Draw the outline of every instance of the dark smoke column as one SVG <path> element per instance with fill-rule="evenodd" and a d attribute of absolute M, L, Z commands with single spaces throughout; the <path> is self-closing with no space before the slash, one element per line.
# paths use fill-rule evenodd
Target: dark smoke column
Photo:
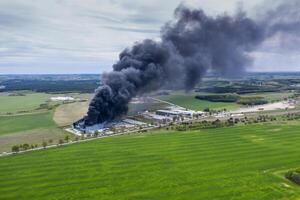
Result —
<path fill-rule="evenodd" d="M 103 75 L 102 78 L 102 85 L 96 90 L 95 95 L 90 104 L 87 116 L 85 119 L 86 126 L 113 120 L 128 112 L 128 104 L 131 99 L 138 94 L 140 94 L 157 89 L 164 84 L 166 72 L 164 71 L 164 67 L 169 59 L 169 54 L 168 49 L 162 46 L 162 44 L 154 42 L 150 40 L 146 40 L 141 43 L 137 43 L 130 50 L 128 49 L 124 50 L 120 55 L 120 61 L 113 66 L 114 71 Z"/>
<path fill-rule="evenodd" d="M 102 85 L 96 90 L 95 95 L 90 104 L 87 115 L 84 119 L 86 125 L 92 125 L 116 119 L 127 113 L 129 102 L 134 96 L 156 90 L 165 85 L 171 85 L 176 88 L 190 90 L 197 84 L 208 70 L 216 71 L 224 75 L 238 75 L 244 72 L 246 67 L 250 65 L 252 61 L 248 54 L 257 48 L 264 40 L 280 31 L 281 27 L 286 27 L 288 23 L 279 23 L 272 21 L 272 24 L 276 25 L 276 29 L 265 20 L 257 22 L 247 17 L 244 12 L 240 12 L 233 16 L 224 15 L 215 17 L 208 16 L 201 10 L 192 10 L 180 5 L 175 11 L 175 20 L 168 23 L 162 28 L 161 41 L 157 42 L 150 40 L 146 40 L 140 43 L 136 43 L 132 48 L 126 49 L 119 55 L 119 60 L 113 67 L 113 72 L 104 74 L 102 78 Z M 277 13 L 271 13 L 273 16 Z M 275 19 L 272 15 L 271 19 Z"/>

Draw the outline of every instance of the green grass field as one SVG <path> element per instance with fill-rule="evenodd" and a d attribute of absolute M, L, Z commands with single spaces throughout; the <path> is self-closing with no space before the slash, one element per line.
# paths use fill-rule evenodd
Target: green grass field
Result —
<path fill-rule="evenodd" d="M 3 135 L 17 132 L 30 130 L 34 129 L 43 128 L 55 127 L 55 123 L 52 119 L 52 113 L 50 112 L 42 112 L 44 113 L 30 114 L 14 116 L 10 116 L 0 117 L 0 136 Z"/>
<path fill-rule="evenodd" d="M 0 98 L 0 103 L 1 101 L 0 108 L 0 114 L 13 113 L 19 112 L 22 111 L 31 111 L 39 107 L 39 105 L 44 103 L 49 99 L 50 95 L 43 93 L 32 93 L 26 92 L 28 93 L 23 93 L 27 95 L 25 96 L 15 96 L 1 95 Z"/>
<path fill-rule="evenodd" d="M 221 109 L 233 110 L 237 109 L 242 106 L 236 103 L 213 102 L 202 100 L 196 99 L 195 96 L 198 95 L 208 95 L 213 93 L 198 93 L 194 92 L 190 93 L 178 92 L 174 92 L 169 95 L 159 96 L 158 98 L 165 101 L 190 109 L 194 110 L 201 111 L 206 108 L 209 108 L 215 110 L 223 110 Z M 287 97 L 291 96 L 294 93 L 288 92 L 284 92 L 280 93 L 279 92 L 275 93 L 253 93 L 241 96 L 261 96 L 263 97 L 270 102 L 276 101 L 280 101 Z"/>
<path fill-rule="evenodd" d="M 3 115 L 9 113 L 15 114 L 16 113 L 24 111 L 33 111 L 38 108 L 39 108 L 41 103 L 42 104 L 47 103 L 47 101 L 51 98 L 49 97 L 62 96 L 71 96 L 77 99 L 89 99 L 91 96 L 91 94 L 79 94 L 75 93 L 63 94 L 54 94 L 38 93 L 26 91 L 23 91 L 14 93 L 21 93 L 25 95 L 26 96 L 11 96 L 7 93 L 0 94 L 0 115 L 2 114 Z M 50 104 L 57 104 L 62 102 L 53 102 Z"/>
<path fill-rule="evenodd" d="M 270 102 L 277 101 L 281 101 L 285 98 L 287 98 L 293 95 L 293 93 L 291 92 L 272 92 L 268 93 L 255 93 L 243 95 L 244 96 L 261 96 L 263 97 Z"/>
<path fill-rule="evenodd" d="M 181 93 L 183 94 L 178 93 L 180 94 L 173 94 L 164 96 L 160 96 L 159 99 L 175 104 L 182 107 L 194 110 L 201 111 L 206 108 L 209 108 L 215 110 L 219 110 L 223 109 L 232 110 L 240 107 L 239 106 L 239 105 L 235 103 L 234 103 L 212 102 L 203 100 L 199 100 L 195 98 L 195 94 L 189 94 Z"/>
<path fill-rule="evenodd" d="M 81 111 L 87 108 L 87 102 L 75 102 L 73 107 L 69 104 L 63 104 L 60 102 L 48 102 L 49 98 L 53 96 L 71 96 L 77 99 L 81 99 L 82 100 L 90 98 L 90 94 L 79 94 L 75 93 L 61 94 L 54 94 L 38 93 L 27 91 L 19 91 L 11 93 L 0 93 L 0 153 L 11 151 L 11 147 L 18 144 L 24 144 L 24 143 L 41 145 L 43 141 L 47 141 L 50 139 L 57 143 L 59 139 L 63 139 L 67 133 L 62 129 L 57 127 L 69 124 L 83 116 L 86 111 Z M 39 105 L 46 103 L 50 106 L 41 110 L 35 110 L 41 106 Z M 14 95 L 19 93 L 24 94 L 19 96 Z M 47 110 L 49 107 L 53 110 Z M 69 134 L 72 139 L 73 135 Z M 21 112 L 25 110 L 25 113 Z M 62 105 L 55 107 L 60 104 Z"/>
<path fill-rule="evenodd" d="M 223 199 L 271 200 L 282 199 L 300 199 L 300 187 L 289 182 L 282 177 L 283 172 L 300 165 L 300 126 L 298 122 L 287 124 L 268 124 L 244 125 L 228 128 L 212 129 L 189 132 L 155 132 L 151 134 L 123 136 L 105 139 L 59 148 L 0 158 L 0 199 L 6 200 L 65 199 L 79 200 L 83 199 L 120 200 L 124 199 L 137 200 L 150 200 Z"/>

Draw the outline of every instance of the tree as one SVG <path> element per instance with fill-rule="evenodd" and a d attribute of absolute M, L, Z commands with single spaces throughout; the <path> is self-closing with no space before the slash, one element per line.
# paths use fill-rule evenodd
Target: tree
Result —
<path fill-rule="evenodd" d="M 66 135 L 65 138 L 64 138 L 67 143 L 68 143 L 70 138 L 69 135 Z"/>
<path fill-rule="evenodd" d="M 97 131 L 94 133 L 94 137 L 98 137 L 99 133 L 99 131 Z"/>
<path fill-rule="evenodd" d="M 210 112 L 210 109 L 208 108 L 206 108 L 202 111 L 206 112 Z"/>
<path fill-rule="evenodd" d="M 45 141 L 44 140 L 42 144 L 43 148 L 46 148 L 47 146 L 47 142 Z"/>
<path fill-rule="evenodd" d="M 63 144 L 64 142 L 64 140 L 63 139 L 59 139 L 59 145 Z"/>
<path fill-rule="evenodd" d="M 30 147 L 30 145 L 26 143 L 22 145 L 23 150 L 28 150 Z"/>
<path fill-rule="evenodd" d="M 14 145 L 12 148 L 12 152 L 19 152 L 20 148 L 19 145 Z"/>

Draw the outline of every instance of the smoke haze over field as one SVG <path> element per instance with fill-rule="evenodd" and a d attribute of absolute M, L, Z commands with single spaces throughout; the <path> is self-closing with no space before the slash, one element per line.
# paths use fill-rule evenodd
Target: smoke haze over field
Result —
<path fill-rule="evenodd" d="M 272 10 L 264 12 L 260 19 L 252 19 L 248 17 L 246 13 L 240 10 L 233 16 L 225 15 L 226 14 L 213 17 L 206 15 L 204 11 L 200 9 L 190 9 L 180 4 L 175 11 L 175 19 L 164 26 L 161 31 L 161 41 L 146 40 L 135 43 L 133 47 L 124 50 L 119 56 L 119 60 L 113 67 L 113 72 L 104 74 L 102 78 L 102 85 L 97 89 L 94 97 L 91 102 L 85 121 L 86 125 L 91 125 L 116 119 L 127 112 L 129 102 L 134 96 L 156 90 L 163 86 L 170 85 L 178 89 L 190 90 L 198 83 L 208 70 L 214 71 L 226 76 L 237 76 L 243 73 L 247 67 L 252 65 L 250 53 L 257 49 L 263 42 L 273 37 L 290 38 L 298 39 L 297 35 L 300 31 L 299 10 L 299 3 L 296 1 L 287 1 Z"/>

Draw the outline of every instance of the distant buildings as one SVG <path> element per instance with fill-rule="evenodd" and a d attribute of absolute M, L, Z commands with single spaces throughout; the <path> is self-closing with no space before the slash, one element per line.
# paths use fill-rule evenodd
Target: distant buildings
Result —
<path fill-rule="evenodd" d="M 205 112 L 189 110 L 185 110 L 174 107 L 170 107 L 170 110 L 157 110 L 156 113 L 158 115 L 172 117 L 176 117 L 180 116 L 187 117 L 191 117 L 202 116 L 206 114 Z"/>
<path fill-rule="evenodd" d="M 84 118 L 74 123 L 72 129 L 74 130 L 74 134 L 79 132 L 85 135 L 92 135 L 96 134 L 104 135 L 137 130 L 152 126 L 149 124 L 157 124 L 155 125 L 165 124 L 171 122 L 182 121 L 187 118 L 190 119 L 196 117 L 200 117 L 208 115 L 206 112 L 196 111 L 186 109 L 176 106 L 170 106 L 165 109 L 158 110 L 151 112 L 146 111 L 140 114 L 136 119 L 140 120 L 128 119 L 128 118 L 121 120 L 116 120 L 111 122 L 107 122 L 90 126 L 85 125 Z M 136 102 L 140 102 L 137 99 Z M 148 123 L 141 122 L 143 121 Z"/>
<path fill-rule="evenodd" d="M 206 116 L 207 113 L 205 112 L 189 110 L 174 106 L 170 106 L 172 107 L 168 107 L 168 110 L 158 110 L 154 112 L 147 112 L 147 111 L 142 114 L 146 119 L 149 119 L 159 123 L 164 123 L 172 121 L 176 121 L 179 119 L 186 118 L 190 118 L 197 117 Z"/>
<path fill-rule="evenodd" d="M 72 97 L 51 97 L 50 100 L 53 101 L 73 101 L 76 100 Z"/>

